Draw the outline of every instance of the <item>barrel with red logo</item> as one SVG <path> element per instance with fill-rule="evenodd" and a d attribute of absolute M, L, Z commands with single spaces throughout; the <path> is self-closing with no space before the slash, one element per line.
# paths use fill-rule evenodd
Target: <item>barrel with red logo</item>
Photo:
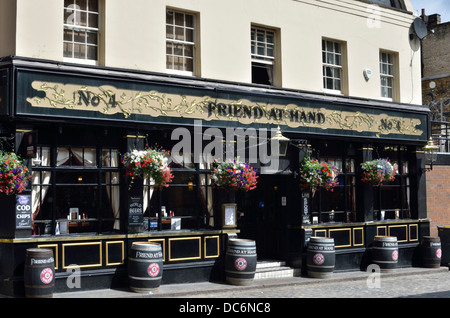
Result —
<path fill-rule="evenodd" d="M 131 247 L 128 259 L 128 270 L 129 288 L 135 292 L 148 293 L 158 290 L 161 284 L 163 269 L 163 253 L 160 244 L 149 242 L 134 242 Z"/>
<path fill-rule="evenodd" d="M 53 250 L 40 248 L 31 248 L 26 250 L 26 258 L 24 268 L 24 284 L 26 297 L 31 298 L 49 298 L 53 297 L 55 273 L 54 266 Z"/>
<path fill-rule="evenodd" d="M 335 247 L 333 238 L 321 237 L 311 237 L 308 244 L 306 259 L 307 267 L 307 272 L 309 277 L 318 278 L 327 278 L 331 277 L 335 267 Z"/>
<path fill-rule="evenodd" d="M 375 236 L 372 248 L 372 262 L 376 264 L 380 267 L 381 271 L 387 272 L 396 269 L 398 261 L 398 244 L 397 237 L 393 236 Z"/>
<path fill-rule="evenodd" d="M 439 237 L 428 236 L 424 236 L 422 241 L 421 248 L 421 254 L 422 258 L 423 266 L 429 268 L 439 268 L 441 263 L 442 251 L 441 246 L 441 242 Z"/>
<path fill-rule="evenodd" d="M 246 239 L 229 239 L 228 241 L 225 259 L 225 274 L 227 282 L 234 285 L 247 285 L 253 282 L 256 270 L 257 258 L 256 245 L 255 241 Z"/>

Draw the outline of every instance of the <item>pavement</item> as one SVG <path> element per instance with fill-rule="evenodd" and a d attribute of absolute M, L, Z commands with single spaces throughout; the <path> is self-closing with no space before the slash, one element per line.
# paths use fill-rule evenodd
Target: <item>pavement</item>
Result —
<path fill-rule="evenodd" d="M 134 292 L 127 288 L 119 289 L 106 289 L 83 291 L 77 291 L 61 293 L 54 293 L 53 298 L 130 298 L 179 298 L 204 297 L 212 298 L 217 297 L 223 297 L 224 292 L 236 292 L 271 289 L 286 286 L 310 285 L 318 284 L 322 286 L 342 282 L 359 281 L 368 279 L 371 273 L 362 271 L 352 271 L 348 272 L 334 272 L 330 278 L 323 279 L 304 277 L 292 277 L 278 278 L 256 279 L 248 285 L 242 286 L 229 284 L 225 282 L 204 282 L 177 284 L 167 284 L 161 285 L 157 291 L 145 293 L 140 293 Z M 416 267 L 398 268 L 390 272 L 381 272 L 381 278 L 396 277 L 405 277 L 419 275 L 423 275 L 449 272 L 449 267 L 442 266 L 439 268 L 426 268 Z"/>

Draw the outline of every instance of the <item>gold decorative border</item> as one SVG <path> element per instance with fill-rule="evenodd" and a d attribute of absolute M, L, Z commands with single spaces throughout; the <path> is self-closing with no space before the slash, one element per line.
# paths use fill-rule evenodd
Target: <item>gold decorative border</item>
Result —
<path fill-rule="evenodd" d="M 204 257 L 205 259 L 210 258 L 215 258 L 219 257 L 220 253 L 220 248 L 219 244 L 220 240 L 219 236 L 208 236 L 204 237 Z M 216 239 L 217 243 L 217 253 L 216 255 L 212 255 L 208 256 L 207 254 L 206 241 L 209 239 Z"/>
<path fill-rule="evenodd" d="M 324 237 L 328 237 L 327 234 L 327 229 L 321 229 L 319 230 L 315 230 L 314 233 L 315 236 L 318 236 L 318 233 L 322 233 L 323 231 L 325 233 Z"/>
<path fill-rule="evenodd" d="M 106 262 L 106 266 L 109 266 L 120 265 L 124 264 L 124 241 L 106 241 L 105 244 Z M 109 253 L 108 248 L 110 244 L 121 244 L 122 261 L 120 262 L 109 262 Z"/>
<path fill-rule="evenodd" d="M 388 230 L 387 226 L 377 226 L 376 229 L 376 235 L 379 236 L 386 236 L 388 232 Z M 379 231 L 380 229 L 384 229 L 384 233 L 380 233 Z"/>
<path fill-rule="evenodd" d="M 66 266 L 65 261 L 65 255 L 66 251 L 65 249 L 66 247 L 75 246 L 98 245 L 99 247 L 99 263 L 97 264 L 89 264 L 83 265 L 75 264 L 80 268 L 98 267 L 102 266 L 102 243 L 101 241 L 99 242 L 77 243 L 74 243 L 62 244 L 62 268 L 64 269 L 71 268 L 70 265 Z"/>
<path fill-rule="evenodd" d="M 152 242 L 161 244 L 161 247 L 163 255 L 163 261 L 167 260 L 166 259 L 165 247 L 166 243 L 165 245 L 165 239 L 163 238 L 159 239 L 148 239 L 148 242 Z"/>
<path fill-rule="evenodd" d="M 356 228 L 352 228 L 352 232 L 353 238 L 352 242 L 353 246 L 364 246 L 364 228 L 362 227 L 354 227 Z M 361 231 L 361 235 L 362 243 L 358 244 L 355 243 L 355 235 L 356 237 L 355 233 L 356 229 L 357 231 Z"/>
<path fill-rule="evenodd" d="M 408 226 L 407 224 L 403 224 L 401 225 L 392 225 L 388 226 L 388 236 L 391 236 L 391 228 L 399 228 L 403 227 L 405 228 L 406 240 L 398 240 L 398 238 L 397 237 L 397 242 L 399 243 L 408 242 L 408 234 L 409 236 L 408 230 Z"/>
<path fill-rule="evenodd" d="M 177 261 L 190 260 L 194 260 L 201 259 L 201 237 L 185 237 L 183 238 L 169 238 L 168 241 L 169 261 Z M 198 244 L 199 252 L 198 256 L 182 258 L 172 258 L 171 251 L 171 243 L 174 241 L 181 241 L 184 240 L 198 240 Z"/>
<path fill-rule="evenodd" d="M 351 228 L 341 228 L 339 229 L 330 229 L 328 230 L 329 234 L 328 236 L 331 238 L 331 233 L 333 232 L 344 231 L 348 231 L 348 244 L 346 245 L 335 245 L 335 248 L 339 248 L 350 247 L 352 246 L 351 241 L 352 243 Z"/>
<path fill-rule="evenodd" d="M 37 248 L 54 248 L 55 253 L 54 258 L 55 258 L 54 267 L 55 270 L 58 270 L 59 258 L 58 244 L 40 244 L 42 245 L 37 245 Z"/>
<path fill-rule="evenodd" d="M 414 242 L 419 240 L 419 231 L 418 224 L 409 224 L 409 240 L 410 242 Z M 410 238 L 412 237 L 411 234 L 411 228 L 414 227 L 416 228 L 416 238 L 414 239 Z"/>

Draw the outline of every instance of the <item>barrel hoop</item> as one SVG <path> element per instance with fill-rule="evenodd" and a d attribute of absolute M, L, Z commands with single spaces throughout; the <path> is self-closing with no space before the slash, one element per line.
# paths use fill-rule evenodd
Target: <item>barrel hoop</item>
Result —
<path fill-rule="evenodd" d="M 386 260 L 388 261 L 382 260 L 373 260 L 373 262 L 380 263 L 397 263 L 397 261 L 392 261 Z"/>
<path fill-rule="evenodd" d="M 255 253 L 254 255 L 248 254 L 238 254 L 230 253 L 226 252 L 226 255 L 235 256 L 246 257 L 244 258 L 251 257 L 257 257 L 257 256 Z"/>
<path fill-rule="evenodd" d="M 129 275 L 127 276 L 131 279 L 140 280 L 159 280 L 162 278 L 160 277 L 149 277 L 151 276 L 145 277 L 138 277 Z"/>
<path fill-rule="evenodd" d="M 226 273 L 239 274 L 244 275 L 249 274 L 253 274 L 256 272 L 254 271 L 237 271 L 225 270 Z"/>
<path fill-rule="evenodd" d="M 307 264 L 307 267 L 312 268 L 310 267 L 317 268 L 333 268 L 336 267 L 332 265 L 330 266 L 320 266 L 309 264 Z"/>
<path fill-rule="evenodd" d="M 50 288 L 54 287 L 54 283 L 50 283 L 52 284 L 44 285 L 31 285 L 25 284 L 23 285 L 27 288 L 38 289 L 43 289 Z"/>
<path fill-rule="evenodd" d="M 161 261 L 161 259 L 147 259 L 137 258 L 133 258 L 129 257 L 128 259 L 133 261 L 140 262 L 157 262 L 158 260 Z"/>

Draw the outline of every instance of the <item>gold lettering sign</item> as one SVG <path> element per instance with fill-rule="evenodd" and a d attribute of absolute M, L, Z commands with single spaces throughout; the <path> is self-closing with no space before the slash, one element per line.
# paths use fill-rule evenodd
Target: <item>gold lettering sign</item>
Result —
<path fill-rule="evenodd" d="M 243 124 L 250 124 L 255 123 L 285 125 L 292 128 L 305 127 L 375 133 L 377 136 L 389 134 L 396 134 L 414 136 L 421 136 L 424 132 L 416 127 L 422 123 L 418 118 L 405 118 L 398 116 L 392 116 L 384 113 L 372 114 L 343 110 L 333 110 L 322 107 L 302 107 L 295 104 L 279 104 L 259 103 L 245 99 L 234 100 L 204 96 L 188 96 L 165 93 L 154 90 L 146 92 L 132 90 L 118 89 L 112 86 L 106 86 L 93 87 L 35 81 L 31 85 L 36 90 L 45 93 L 45 97 L 31 97 L 26 100 L 34 107 L 80 110 L 98 112 L 105 114 L 123 114 L 124 118 L 128 118 L 133 114 L 145 115 L 153 117 L 165 116 L 208 120 L 220 120 L 233 121 Z"/>

